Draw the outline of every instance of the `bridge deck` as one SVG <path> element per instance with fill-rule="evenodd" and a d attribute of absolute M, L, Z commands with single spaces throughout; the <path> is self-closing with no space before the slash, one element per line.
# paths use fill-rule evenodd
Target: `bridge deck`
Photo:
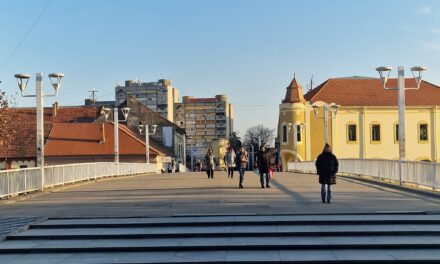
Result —
<path fill-rule="evenodd" d="M 238 172 L 233 179 L 228 179 L 224 172 L 216 172 L 215 179 L 207 179 L 204 173 L 192 173 L 149 175 L 121 178 L 114 178 L 102 181 L 70 186 L 45 193 L 36 194 L 24 199 L 20 198 L 0 202 L 0 216 L 34 216 L 57 217 L 112 217 L 143 216 L 160 216 L 206 214 L 295 214 L 358 213 L 430 211 L 440 211 L 440 200 L 433 198 L 380 186 L 358 182 L 348 179 L 338 179 L 338 183 L 333 189 L 334 200 L 332 204 L 322 204 L 320 200 L 320 188 L 315 175 L 309 175 L 290 173 L 276 173 L 270 189 L 261 189 L 258 176 L 251 172 L 247 172 L 243 189 L 238 189 Z"/>

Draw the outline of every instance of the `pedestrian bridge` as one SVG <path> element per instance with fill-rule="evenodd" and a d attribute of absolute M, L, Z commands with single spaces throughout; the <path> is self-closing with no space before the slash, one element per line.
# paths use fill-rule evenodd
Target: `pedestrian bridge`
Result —
<path fill-rule="evenodd" d="M 110 177 L 111 173 L 81 174 L 94 176 L 75 183 L 48 187 L 41 191 L 0 200 L 0 230 L 12 230 L 22 225 L 28 227 L 19 232 L 9 233 L 4 241 L 0 241 L 0 263 L 212 263 L 327 263 L 388 263 L 392 261 L 410 263 L 436 261 L 440 260 L 439 249 L 440 198 L 388 186 L 375 182 L 367 182 L 351 177 L 339 177 L 333 190 L 334 196 L 331 204 L 321 204 L 320 189 L 316 175 L 293 172 L 276 173 L 271 182 L 272 188 L 261 189 L 258 175 L 252 172 L 245 172 L 244 189 L 238 189 L 238 173 L 231 179 L 223 172 L 215 172 L 214 179 L 208 179 L 204 172 L 159 174 L 125 170 L 121 165 L 119 172 L 123 177 Z M 68 173 L 69 169 L 64 168 L 64 179 L 71 179 Z M 53 175 L 47 172 L 46 185 Z"/>

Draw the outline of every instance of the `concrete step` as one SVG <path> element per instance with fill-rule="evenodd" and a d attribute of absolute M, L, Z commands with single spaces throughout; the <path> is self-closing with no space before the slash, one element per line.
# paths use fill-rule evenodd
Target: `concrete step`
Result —
<path fill-rule="evenodd" d="M 81 239 L 123 239 L 164 238 L 186 238 L 197 237 L 201 238 L 220 237 L 280 237 L 323 236 L 440 236 L 440 225 L 417 225 L 413 224 L 403 225 L 364 225 L 297 225 L 289 226 L 285 225 L 277 226 L 260 226 L 256 225 L 250 226 L 221 226 L 199 227 L 164 227 L 142 228 L 78 228 L 70 229 L 66 228 L 50 229 L 33 229 L 20 233 L 7 236 L 6 240 L 41 240 L 48 239 L 52 240 Z"/>
<path fill-rule="evenodd" d="M 124 253 L 118 252 L 93 253 L 73 254 L 50 254 L 45 260 L 44 255 L 38 254 L 28 254 L 24 255 L 16 254 L 1 255 L 0 263 L 15 264 L 40 264 L 44 263 L 69 264 L 94 264 L 98 263 L 119 264 L 123 263 L 140 264 L 176 263 L 183 264 L 222 264 L 277 263 L 310 264 L 326 263 L 327 264 L 337 264 L 341 263 L 348 264 L 370 264 L 406 263 L 410 264 L 427 263 L 440 263 L 440 251 L 436 250 L 420 250 L 414 249 L 409 255 L 407 250 L 316 250 L 312 251 L 308 250 L 286 250 L 282 251 L 276 250 L 250 251 L 217 251 L 203 252 L 197 251 L 175 252 L 128 252 Z"/>
<path fill-rule="evenodd" d="M 412 214 L 381 214 L 377 215 L 292 215 L 270 216 L 232 216 L 145 218 L 100 218 L 78 219 L 51 219 L 31 225 L 29 230 L 7 236 L 6 240 L 0 243 L 0 263 L 30 263 L 207 263 L 360 263 L 440 263 L 440 215 Z"/>
<path fill-rule="evenodd" d="M 398 215 L 393 214 L 389 215 L 292 215 L 270 216 L 236 216 L 214 217 L 180 217 L 158 218 L 108 218 L 76 219 L 52 219 L 36 224 L 30 226 L 30 229 L 70 228 L 97 228 L 101 227 L 106 228 L 128 227 L 132 228 L 137 227 L 189 227 L 212 226 L 239 226 L 262 225 L 272 226 L 275 225 L 320 225 L 324 224 L 329 225 L 364 224 L 391 225 L 399 224 L 403 223 L 408 224 L 440 224 L 440 214 L 430 215 Z"/>
<path fill-rule="evenodd" d="M 158 251 L 208 251 L 231 250 L 293 250 L 308 249 L 312 250 L 355 249 L 440 249 L 440 236 L 376 236 L 362 237 L 356 236 L 334 237 L 321 236 L 323 237 L 271 237 L 211 238 L 170 238 L 148 239 L 118 239 L 96 240 L 92 239 L 70 240 L 6 241 L 0 244 L 0 253 L 25 253 L 29 252 L 38 253 L 69 253 L 92 252 L 135 252 Z"/>

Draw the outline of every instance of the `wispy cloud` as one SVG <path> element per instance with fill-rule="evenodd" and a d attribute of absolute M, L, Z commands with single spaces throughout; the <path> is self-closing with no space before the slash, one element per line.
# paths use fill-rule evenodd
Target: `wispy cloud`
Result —
<path fill-rule="evenodd" d="M 436 34 L 440 34 L 440 28 L 430 28 L 429 31 L 431 33 Z"/>
<path fill-rule="evenodd" d="M 432 10 L 430 6 L 421 6 L 417 11 L 418 14 L 427 15 L 431 14 L 432 12 Z"/>

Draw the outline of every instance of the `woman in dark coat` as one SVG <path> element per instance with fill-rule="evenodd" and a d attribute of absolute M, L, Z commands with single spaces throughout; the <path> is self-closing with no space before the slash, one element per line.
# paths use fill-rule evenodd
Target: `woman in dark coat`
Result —
<path fill-rule="evenodd" d="M 321 193 L 322 203 L 330 203 L 332 198 L 331 189 L 330 185 L 336 184 L 336 177 L 335 175 L 338 171 L 338 161 L 336 157 L 332 152 L 330 144 L 326 144 L 322 153 L 318 157 L 315 164 L 316 166 L 317 172 L 319 176 L 319 182 L 321 185 Z M 327 189 L 326 187 L 327 184 Z"/>
<path fill-rule="evenodd" d="M 264 187 L 270 188 L 270 183 L 269 185 L 270 177 L 269 173 L 270 163 L 270 159 L 271 155 L 270 154 L 267 150 L 265 146 L 266 145 L 262 145 L 257 155 L 257 166 L 259 171 L 260 177 L 261 188 L 266 188 Z M 266 184 L 265 186 L 264 178 L 266 179 Z"/>

